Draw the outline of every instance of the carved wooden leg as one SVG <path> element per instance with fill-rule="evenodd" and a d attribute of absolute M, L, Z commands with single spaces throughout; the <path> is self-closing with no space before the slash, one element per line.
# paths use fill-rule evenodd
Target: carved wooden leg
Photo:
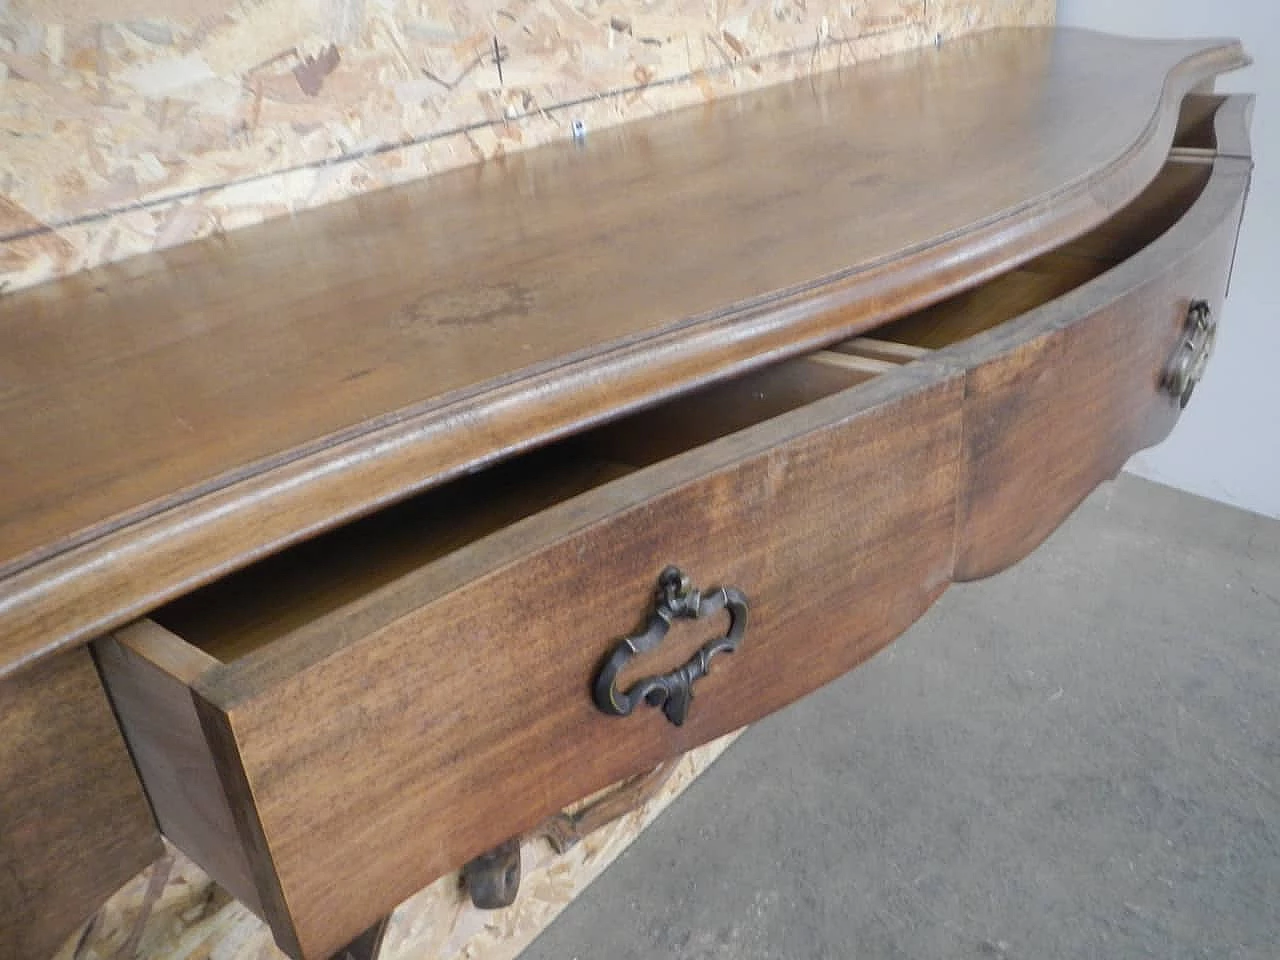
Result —
<path fill-rule="evenodd" d="M 330 960 L 377 960 L 389 922 L 389 915 L 382 918 L 333 955 Z"/>

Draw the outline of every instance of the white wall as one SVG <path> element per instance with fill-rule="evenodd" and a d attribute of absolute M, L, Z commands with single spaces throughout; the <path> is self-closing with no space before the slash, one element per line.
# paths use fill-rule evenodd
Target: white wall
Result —
<path fill-rule="evenodd" d="M 1144 477 L 1280 519 L 1280 0 L 1059 0 L 1058 23 L 1138 36 L 1238 36 L 1256 62 L 1252 67 L 1218 80 L 1220 92 L 1251 92 L 1258 95 L 1253 126 L 1255 173 L 1240 240 L 1229 300 L 1224 308 L 1216 352 L 1203 381 L 1173 434 L 1163 445 L 1135 456 L 1127 469 Z"/>

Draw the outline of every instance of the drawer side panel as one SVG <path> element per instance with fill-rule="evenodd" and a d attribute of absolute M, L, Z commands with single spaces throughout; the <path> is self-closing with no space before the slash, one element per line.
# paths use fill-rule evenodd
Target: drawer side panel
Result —
<path fill-rule="evenodd" d="M 200 725 L 189 685 L 214 661 L 151 621 L 140 621 L 94 643 L 94 652 L 159 825 L 166 837 L 198 863 L 212 878 L 260 916 L 263 910 L 214 761 Z"/>

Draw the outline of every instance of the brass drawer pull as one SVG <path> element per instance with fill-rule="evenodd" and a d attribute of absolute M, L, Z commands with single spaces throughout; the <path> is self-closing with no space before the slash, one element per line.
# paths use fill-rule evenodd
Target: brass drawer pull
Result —
<path fill-rule="evenodd" d="M 1216 338 L 1216 323 L 1209 304 L 1203 300 L 1195 300 L 1189 306 L 1185 333 L 1166 372 L 1164 387 L 1179 403 L 1180 408 L 1185 408 L 1202 377 L 1213 350 Z"/>
<path fill-rule="evenodd" d="M 687 717 L 695 682 L 708 673 L 711 659 L 718 654 L 735 652 L 744 637 L 747 624 L 748 602 L 744 594 L 735 587 L 719 587 L 704 593 L 696 589 L 678 568 L 670 565 L 661 573 L 653 611 L 643 632 L 623 639 L 614 648 L 595 680 L 593 694 L 594 703 L 605 714 L 627 717 L 641 701 L 661 709 L 671 723 L 680 727 Z M 616 682 L 622 670 L 633 657 L 654 649 L 663 641 L 675 618 L 700 619 L 728 609 L 731 623 L 726 634 L 703 645 L 686 664 L 668 673 L 641 679 L 624 692 L 617 691 Z"/>

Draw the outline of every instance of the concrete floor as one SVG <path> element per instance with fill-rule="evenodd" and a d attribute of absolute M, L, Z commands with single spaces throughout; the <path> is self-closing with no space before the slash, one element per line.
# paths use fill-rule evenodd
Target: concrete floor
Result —
<path fill-rule="evenodd" d="M 753 728 L 527 951 L 526 960 L 661 958 L 1037 958 L 1280 958 L 1280 524 L 1125 476 L 1099 492 L 1035 555 L 999 578 L 954 588 L 919 625 L 862 669 Z"/>

